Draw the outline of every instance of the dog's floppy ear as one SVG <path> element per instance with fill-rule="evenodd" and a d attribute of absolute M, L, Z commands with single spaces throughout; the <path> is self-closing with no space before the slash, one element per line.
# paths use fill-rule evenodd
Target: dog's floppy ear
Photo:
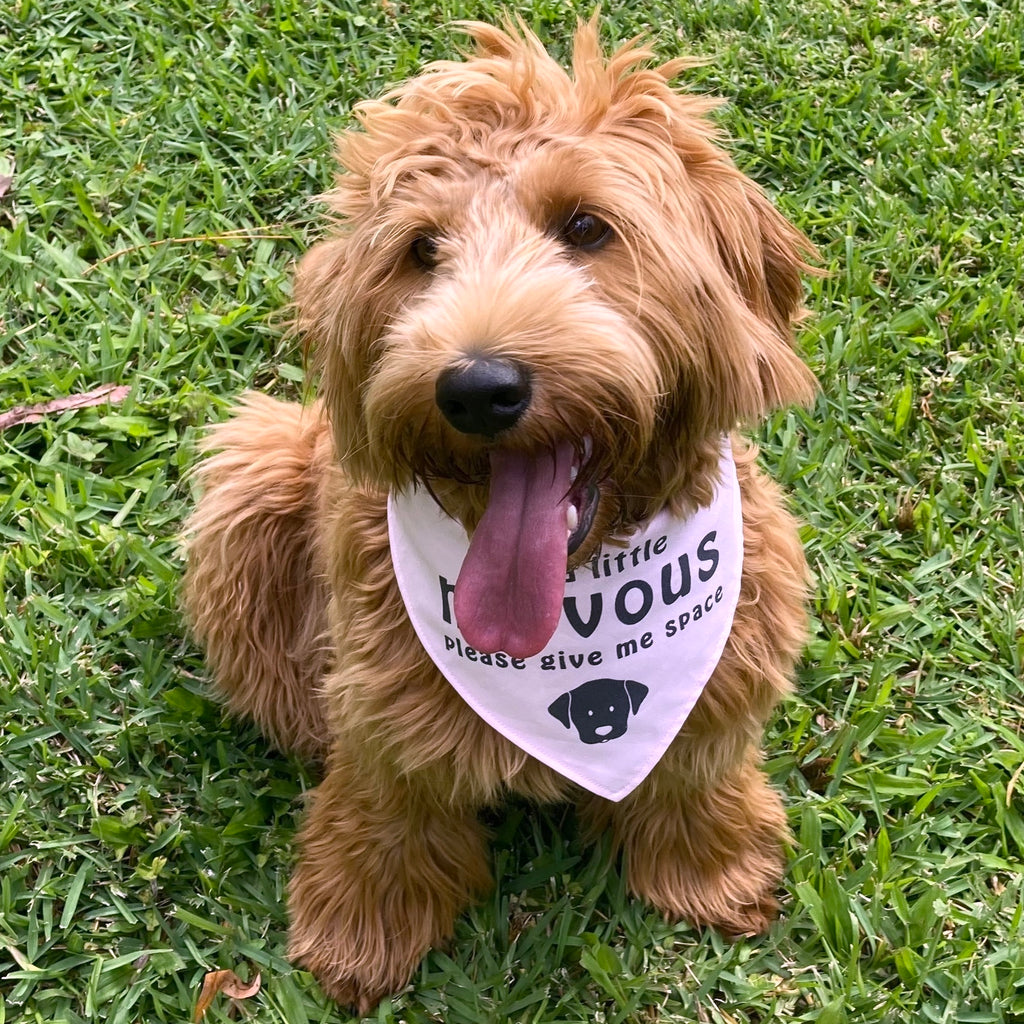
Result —
<path fill-rule="evenodd" d="M 786 337 L 793 325 L 801 319 L 804 312 L 803 303 L 802 274 L 818 272 L 805 260 L 815 258 L 817 254 L 810 241 L 787 220 L 754 182 L 745 179 L 744 184 L 747 198 L 752 210 L 753 222 L 759 237 L 762 274 L 753 273 L 746 282 L 741 282 L 748 300 L 774 322 L 780 334 Z"/>
<path fill-rule="evenodd" d="M 569 711 L 570 711 L 571 695 L 567 692 L 560 695 L 548 708 L 549 713 L 563 724 L 567 728 L 571 728 Z"/>
<path fill-rule="evenodd" d="M 295 328 L 301 339 L 304 358 L 316 370 L 323 358 L 325 346 L 329 344 L 332 325 L 329 313 L 334 297 L 335 284 L 342 279 L 345 266 L 344 249 L 330 238 L 313 245 L 300 259 L 295 270 L 292 308 Z"/>
<path fill-rule="evenodd" d="M 626 680 L 624 683 L 625 689 L 630 701 L 631 711 L 635 715 L 650 689 L 643 684 L 632 680 Z"/>
<path fill-rule="evenodd" d="M 300 335 L 307 367 L 319 380 L 319 391 L 329 415 L 339 455 L 353 479 L 364 479 L 373 468 L 362 465 L 367 447 L 367 431 L 363 410 L 361 383 L 368 371 L 366 354 L 359 326 L 348 313 L 356 307 L 346 290 L 353 277 L 349 268 L 347 238 L 335 235 L 313 245 L 300 260 L 295 273 L 293 306 L 295 331 Z"/>
<path fill-rule="evenodd" d="M 795 350 L 794 328 L 804 317 L 802 276 L 820 273 L 806 260 L 815 258 L 818 254 L 807 238 L 782 215 L 758 186 L 748 179 L 744 179 L 746 196 L 752 212 L 752 222 L 758 241 L 756 260 L 760 261 L 745 278 L 740 269 L 740 284 L 746 299 L 760 316 L 773 326 L 775 336 L 759 356 L 766 409 L 792 404 L 808 404 L 814 401 L 818 383 Z"/>
<path fill-rule="evenodd" d="M 791 404 L 810 404 L 817 393 L 817 382 L 795 349 L 794 326 L 804 317 L 802 275 L 818 272 L 807 261 L 817 255 L 809 240 L 778 211 L 760 187 L 724 160 L 716 167 L 700 168 L 694 175 L 721 264 L 745 306 L 758 320 L 747 333 L 754 350 L 760 391 L 758 407 L 741 409 L 741 418 L 757 419 L 770 410 Z"/>

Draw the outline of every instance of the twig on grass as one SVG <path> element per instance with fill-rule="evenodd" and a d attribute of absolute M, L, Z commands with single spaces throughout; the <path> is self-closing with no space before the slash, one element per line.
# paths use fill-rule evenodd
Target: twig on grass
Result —
<path fill-rule="evenodd" d="M 104 402 L 121 403 L 131 390 L 131 386 L 108 384 L 88 392 L 65 396 L 45 402 L 24 406 L 16 406 L 0 414 L 0 431 L 19 424 L 42 422 L 47 414 L 98 405 Z"/>
<path fill-rule="evenodd" d="M 93 263 L 81 273 L 84 278 L 100 266 L 124 256 L 146 249 L 153 249 L 170 244 L 181 244 L 197 242 L 216 242 L 242 239 L 247 240 L 260 240 L 267 239 L 274 240 L 289 239 L 293 235 L 267 232 L 252 232 L 247 229 L 236 229 L 214 234 L 166 238 L 141 243 L 118 250 Z M 268 225 L 272 229 L 287 226 L 283 224 Z"/>

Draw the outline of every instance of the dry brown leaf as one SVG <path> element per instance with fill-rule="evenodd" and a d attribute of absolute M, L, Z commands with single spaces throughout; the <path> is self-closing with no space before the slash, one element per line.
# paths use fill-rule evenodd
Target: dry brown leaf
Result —
<path fill-rule="evenodd" d="M 13 182 L 13 175 L 0 175 L 0 198 L 3 198 L 9 190 Z"/>
<path fill-rule="evenodd" d="M 132 389 L 127 385 L 105 385 L 91 391 L 62 397 L 47 402 L 24 406 L 17 406 L 0 414 L 0 430 L 21 424 L 40 422 L 47 414 L 73 409 L 98 405 L 106 402 L 117 403 L 122 401 Z"/>
<path fill-rule="evenodd" d="M 198 999 L 193 1017 L 195 1024 L 200 1022 L 218 994 L 223 994 L 234 1000 L 247 999 L 257 994 L 261 987 L 261 977 L 258 973 L 250 984 L 246 984 L 232 970 L 221 970 L 205 974 L 202 990 Z"/>

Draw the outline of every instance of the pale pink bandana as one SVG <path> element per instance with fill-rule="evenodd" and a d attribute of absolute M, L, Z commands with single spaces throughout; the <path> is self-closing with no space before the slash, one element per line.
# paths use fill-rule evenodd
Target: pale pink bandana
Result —
<path fill-rule="evenodd" d="M 718 663 L 731 629 L 741 581 L 743 545 L 740 493 L 731 450 L 726 441 L 720 465 L 720 479 L 712 504 L 683 521 L 664 511 L 617 546 L 606 544 L 592 560 L 568 574 L 561 617 L 551 641 L 540 654 L 520 660 L 503 653 L 484 654 L 466 645 L 455 623 L 452 595 L 470 541 L 459 523 L 446 516 L 427 493 L 419 490 L 391 494 L 388 505 L 390 547 L 398 585 L 420 642 L 448 681 L 483 720 L 529 754 L 591 792 L 616 802 L 626 796 L 646 777 L 678 733 Z"/>

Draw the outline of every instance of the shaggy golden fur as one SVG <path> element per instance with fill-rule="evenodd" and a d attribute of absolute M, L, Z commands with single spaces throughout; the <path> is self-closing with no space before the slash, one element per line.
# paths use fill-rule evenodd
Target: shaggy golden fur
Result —
<path fill-rule="evenodd" d="M 250 394 L 231 421 L 214 429 L 200 473 L 205 492 L 191 521 L 184 603 L 229 709 L 253 718 L 279 747 L 325 763 L 325 777 L 310 799 L 289 896 L 291 952 L 336 1000 L 365 1010 L 406 983 L 425 950 L 450 936 L 457 913 L 491 884 L 486 839 L 477 811 L 513 792 L 542 801 L 575 800 L 593 833 L 609 832 L 621 849 L 631 891 L 665 913 L 736 934 L 761 932 L 774 916 L 787 819 L 759 768 L 761 733 L 770 710 L 787 690 L 804 637 L 806 570 L 794 523 L 745 442 L 733 437 L 743 502 L 744 570 L 739 604 L 725 653 L 684 728 L 645 783 L 618 804 L 586 794 L 494 732 L 463 703 L 417 642 L 394 581 L 387 536 L 386 494 L 417 481 L 472 532 L 486 507 L 491 452 L 541 452 L 568 441 L 576 451 L 582 476 L 600 486 L 600 507 L 573 564 L 667 505 L 684 515 L 712 497 L 722 434 L 783 404 L 811 398 L 815 382 L 792 349 L 792 325 L 801 312 L 801 274 L 811 247 L 725 155 L 707 118 L 715 101 L 679 93 L 668 84 L 687 62 L 651 66 L 651 53 L 632 44 L 605 58 L 593 22 L 578 29 L 571 75 L 562 70 L 525 29 L 471 25 L 479 52 L 466 62 L 437 63 L 387 97 L 356 108 L 360 127 L 340 137 L 331 232 L 300 261 L 296 281 L 297 324 L 313 355 L 321 397 L 306 408 Z M 528 366 L 533 386 L 526 415 L 493 438 L 453 429 L 435 402 L 439 374 L 483 354 Z"/>

